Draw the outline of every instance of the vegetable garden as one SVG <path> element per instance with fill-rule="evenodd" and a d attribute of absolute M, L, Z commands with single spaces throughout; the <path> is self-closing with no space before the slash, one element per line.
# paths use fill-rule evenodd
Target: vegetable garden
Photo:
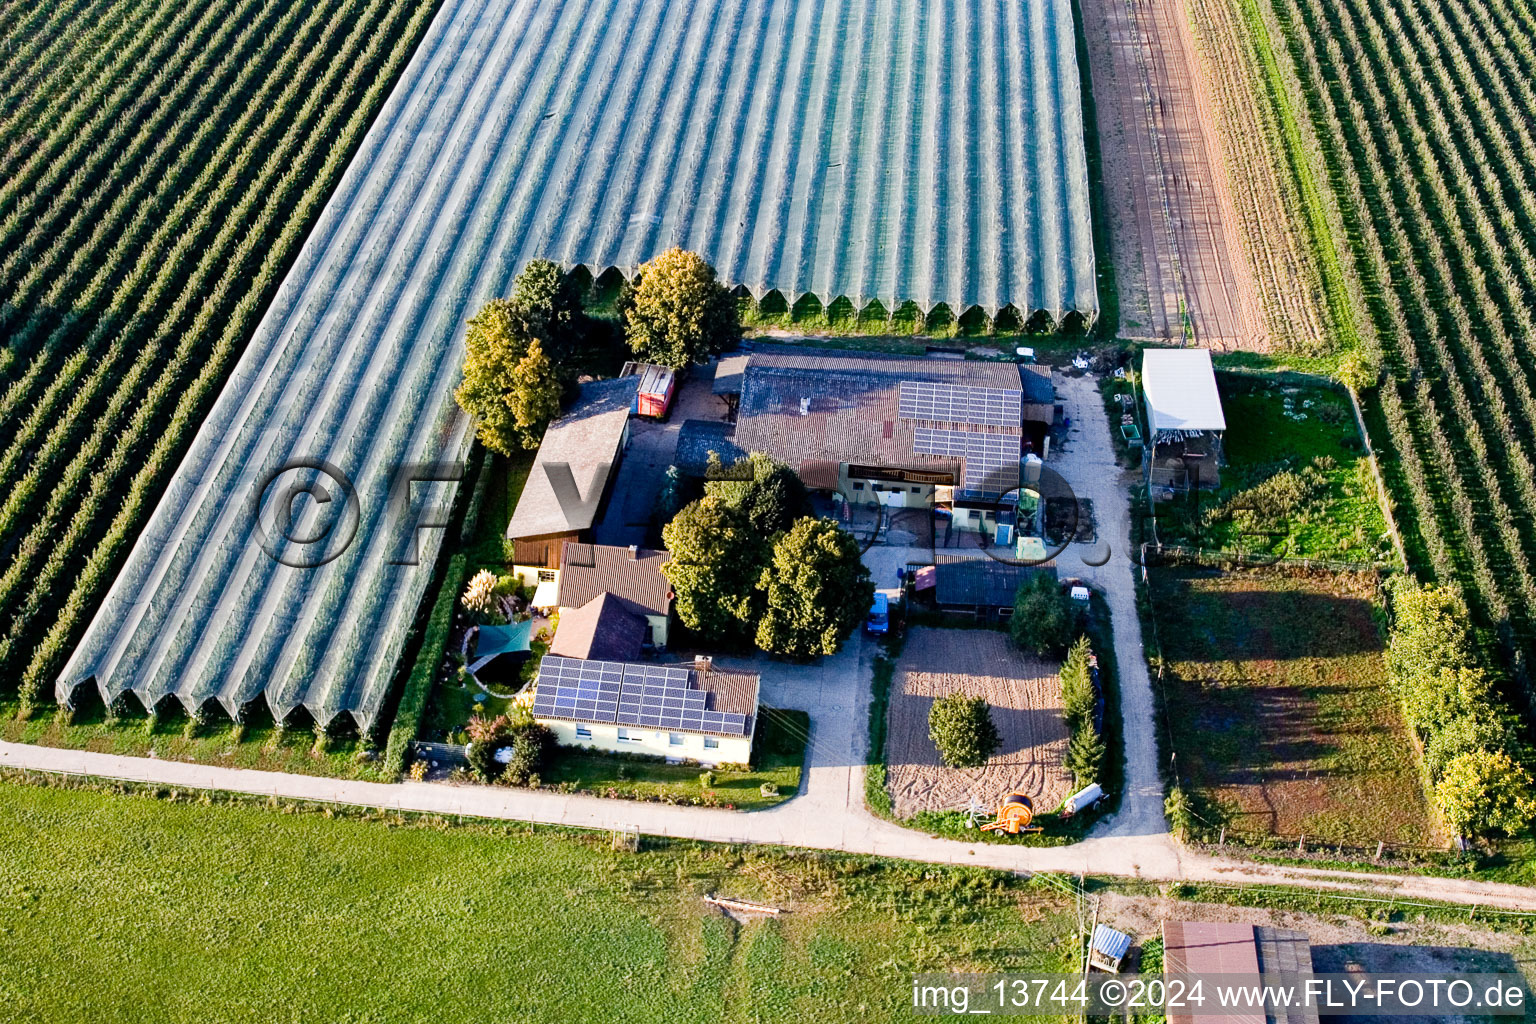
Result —
<path fill-rule="evenodd" d="M 1536 104 L 1536 27 L 1525 7 L 1502 0 L 1474 0 L 1446 5 L 1420 0 L 1276 0 L 1274 6 L 1286 34 L 1341 206 L 1365 313 L 1360 324 L 1368 353 L 1378 349 L 1385 373 L 1372 410 L 1382 427 L 1376 440 L 1391 445 L 1384 467 L 1402 511 L 1410 557 L 1435 577 L 1463 584 L 1474 609 L 1496 626 L 1505 651 L 1526 679 L 1536 617 L 1536 356 L 1536 328 L 1528 298 L 1536 284 L 1536 259 L 1529 242 L 1536 223 L 1536 135 L 1527 114 Z"/>
<path fill-rule="evenodd" d="M 208 0 L 170 5 L 137 0 L 76 0 L 58 5 L 4 4 L 0 15 L 0 214 L 0 474 L 6 490 L 0 521 L 0 677 L 20 680 L 26 698 L 50 686 L 168 480 L 180 456 L 432 15 L 435 3 L 350 0 L 260 4 L 249 0 Z"/>

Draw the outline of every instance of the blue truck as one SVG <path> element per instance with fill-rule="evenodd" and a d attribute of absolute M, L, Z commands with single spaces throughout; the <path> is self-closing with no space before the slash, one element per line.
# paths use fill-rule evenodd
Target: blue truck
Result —
<path fill-rule="evenodd" d="M 867 617 L 865 625 L 866 631 L 873 635 L 882 635 L 887 633 L 889 629 L 889 600 L 886 594 L 877 592 L 874 596 L 874 600 Z"/>

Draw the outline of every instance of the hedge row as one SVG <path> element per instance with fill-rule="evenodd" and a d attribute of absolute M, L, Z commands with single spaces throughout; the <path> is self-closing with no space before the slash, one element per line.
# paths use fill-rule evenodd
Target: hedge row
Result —
<path fill-rule="evenodd" d="M 467 557 L 461 553 L 451 558 L 440 590 L 423 636 L 412 671 L 407 679 L 385 750 L 382 768 L 386 774 L 403 772 L 411 743 L 418 734 L 432 689 L 436 670 L 447 644 L 457 597 L 467 574 Z"/>

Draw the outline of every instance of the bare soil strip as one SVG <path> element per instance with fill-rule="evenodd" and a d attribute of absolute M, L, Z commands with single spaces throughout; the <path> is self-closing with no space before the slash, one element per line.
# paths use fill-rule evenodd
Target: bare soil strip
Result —
<path fill-rule="evenodd" d="M 1241 224 L 1223 162 L 1215 106 L 1204 77 L 1183 3 L 1164 0 L 1081 0 L 1093 87 L 1097 105 L 1110 226 L 1120 299 L 1122 337 L 1177 342 L 1191 335 L 1195 342 L 1222 349 L 1265 349 L 1269 346 L 1258 282 L 1243 248 Z"/>

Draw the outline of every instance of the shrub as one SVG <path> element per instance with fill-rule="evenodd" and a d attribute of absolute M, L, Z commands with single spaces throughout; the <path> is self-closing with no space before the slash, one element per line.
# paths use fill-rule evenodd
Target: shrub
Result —
<path fill-rule="evenodd" d="M 1446 766 L 1436 790 L 1438 802 L 1448 824 L 1460 835 L 1485 835 L 1494 831 L 1514 836 L 1527 830 L 1536 816 L 1536 799 L 1530 774 L 1504 751 L 1477 750 L 1457 755 Z"/>
<path fill-rule="evenodd" d="M 1010 634 L 1015 644 L 1026 652 L 1048 657 L 1057 657 L 1066 652 L 1079 628 L 1080 611 L 1075 602 L 1065 594 L 1051 573 L 1037 573 L 1021 585 L 1016 596 L 1014 613 L 1010 620 Z"/>
<path fill-rule="evenodd" d="M 495 593 L 499 582 L 495 573 L 489 570 L 482 569 L 471 578 L 463 594 L 462 602 L 466 610 L 479 616 L 488 618 L 494 614 L 497 606 Z"/>
<path fill-rule="evenodd" d="M 1001 745 L 1000 736 L 991 718 L 989 706 L 984 699 L 956 693 L 935 700 L 929 712 L 930 738 L 934 743 L 944 763 L 952 767 L 976 767 L 982 765 Z"/>
<path fill-rule="evenodd" d="M 766 798 L 778 796 L 779 789 L 776 783 L 770 782 L 763 782 L 760 786 L 760 795 Z"/>
<path fill-rule="evenodd" d="M 699 775 L 699 782 L 702 789 L 707 790 L 712 789 L 715 784 L 715 776 L 713 771 L 706 770 Z"/>
<path fill-rule="evenodd" d="M 521 726 L 511 730 L 511 737 L 513 748 L 512 757 L 505 767 L 504 780 L 516 785 L 536 785 L 539 773 L 544 766 L 553 743 L 552 734 L 544 726 L 534 723 Z"/>
<path fill-rule="evenodd" d="M 1195 821 L 1193 807 L 1188 795 L 1183 791 L 1182 786 L 1176 783 L 1170 790 L 1165 800 L 1164 809 L 1171 829 L 1181 840 L 1193 829 Z"/>

